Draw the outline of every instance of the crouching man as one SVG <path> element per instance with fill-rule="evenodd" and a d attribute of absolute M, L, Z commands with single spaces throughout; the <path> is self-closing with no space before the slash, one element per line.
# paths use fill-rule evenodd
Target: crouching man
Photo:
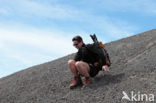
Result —
<path fill-rule="evenodd" d="M 70 85 L 70 87 L 71 89 L 77 86 L 82 85 L 81 75 L 83 75 L 85 77 L 84 86 L 87 86 L 91 81 L 91 77 L 95 77 L 101 69 L 102 70 L 109 71 L 109 67 L 106 65 L 100 65 L 98 61 L 99 61 L 99 59 L 98 55 L 92 52 L 88 49 L 90 46 L 90 44 L 86 45 L 85 44 L 83 41 L 83 40 L 80 36 L 76 36 L 72 39 L 73 45 L 74 47 L 78 49 L 78 51 L 75 56 L 74 59 L 75 60 L 69 60 L 68 63 L 69 68 L 74 76 L 74 77 Z"/>

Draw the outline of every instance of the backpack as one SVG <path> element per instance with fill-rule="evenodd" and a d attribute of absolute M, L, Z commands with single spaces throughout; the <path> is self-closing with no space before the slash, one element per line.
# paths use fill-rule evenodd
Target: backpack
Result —
<path fill-rule="evenodd" d="M 99 63 L 102 65 L 106 65 L 110 66 L 111 64 L 111 63 L 108 52 L 107 51 L 104 47 L 104 44 L 103 43 L 98 41 L 95 34 L 89 36 L 92 38 L 92 39 L 94 43 L 93 43 L 91 47 L 90 45 L 90 51 L 92 51 L 92 52 L 97 54 L 99 57 Z"/>

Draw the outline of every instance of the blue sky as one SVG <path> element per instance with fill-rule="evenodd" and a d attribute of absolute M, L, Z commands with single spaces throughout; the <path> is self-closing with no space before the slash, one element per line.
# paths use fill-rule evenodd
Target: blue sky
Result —
<path fill-rule="evenodd" d="M 21 70 L 32 66 L 50 61 L 67 55 L 73 53 L 77 51 L 72 45 L 72 37 L 76 35 L 81 35 L 86 43 L 90 43 L 92 42 L 88 34 L 96 33 L 100 41 L 107 43 L 113 41 L 133 35 L 153 29 L 155 29 L 156 17 L 156 0 L 80 0 L 76 1 L 66 0 L 0 0 L 0 63 L 0 78 Z"/>

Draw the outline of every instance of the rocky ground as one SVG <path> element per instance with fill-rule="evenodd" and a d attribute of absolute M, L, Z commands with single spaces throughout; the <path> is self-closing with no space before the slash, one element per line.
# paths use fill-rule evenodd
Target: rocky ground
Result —
<path fill-rule="evenodd" d="M 154 94 L 156 96 L 156 30 L 152 30 L 127 38 L 126 38 L 106 44 L 105 46 L 110 55 L 112 63 L 110 72 L 101 71 L 93 80 L 91 85 L 85 88 L 79 87 L 75 89 L 71 90 L 69 89 L 69 85 L 71 81 L 72 75 L 69 70 L 67 65 L 67 61 L 72 58 L 74 54 L 69 55 L 65 57 L 49 62 L 40 65 L 34 66 L 29 68 L 6 77 L 0 79 L 0 103 L 134 103 L 138 102 L 133 100 L 132 102 L 127 100 L 122 100 L 123 95 L 122 92 L 125 91 L 130 97 L 132 91 L 137 95 L 136 98 L 138 101 L 140 94 L 146 94 L 150 99 L 150 94 Z M 144 100 L 138 103 L 151 103 L 148 98 L 148 101 L 144 96 Z M 155 102 L 151 102 L 156 103 L 156 99 L 155 97 Z"/>

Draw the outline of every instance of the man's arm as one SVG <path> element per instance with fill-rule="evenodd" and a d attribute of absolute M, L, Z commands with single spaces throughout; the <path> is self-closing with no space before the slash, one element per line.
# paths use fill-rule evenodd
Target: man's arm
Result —
<path fill-rule="evenodd" d="M 109 71 L 109 67 L 107 65 L 103 65 L 105 66 L 102 66 L 102 70 Z"/>

